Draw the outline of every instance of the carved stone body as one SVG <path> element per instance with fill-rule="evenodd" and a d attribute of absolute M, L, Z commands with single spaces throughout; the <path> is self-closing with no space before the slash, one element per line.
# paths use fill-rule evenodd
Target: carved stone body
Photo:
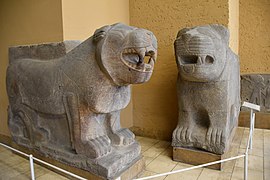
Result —
<path fill-rule="evenodd" d="M 223 154 L 229 146 L 228 142 L 233 130 L 237 125 L 240 106 L 240 79 L 238 58 L 231 50 L 228 46 L 229 37 L 229 33 L 227 29 L 220 25 L 208 25 L 191 28 L 186 28 L 179 31 L 175 43 L 175 52 L 176 60 L 179 72 L 178 76 L 177 87 L 179 109 L 178 124 L 173 133 L 172 147 L 189 147 L 203 149 L 218 154 Z"/>
<path fill-rule="evenodd" d="M 149 31 L 120 24 L 109 25 L 96 30 L 93 36 L 81 43 L 75 42 L 70 42 L 16 47 L 10 48 L 10 63 L 7 70 L 7 89 L 9 100 L 9 126 L 12 137 L 19 144 L 31 148 L 64 162 L 92 172 L 107 178 L 115 177 L 140 157 L 140 147 L 134 138 L 134 134 L 129 130 L 120 126 L 120 111 L 127 106 L 130 100 L 130 84 L 143 83 L 149 80 L 153 71 L 157 50 L 157 44 L 155 36 Z M 148 55 L 149 61 L 143 62 Z"/>

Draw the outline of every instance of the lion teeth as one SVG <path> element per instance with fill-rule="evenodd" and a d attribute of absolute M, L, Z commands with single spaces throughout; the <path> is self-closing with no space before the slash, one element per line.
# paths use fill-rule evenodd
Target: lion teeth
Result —
<path fill-rule="evenodd" d="M 124 49 L 123 53 L 125 53 L 136 54 L 138 52 L 133 48 L 126 48 L 128 49 Z"/>
<path fill-rule="evenodd" d="M 146 64 L 140 65 L 134 64 L 127 61 L 125 61 L 126 64 L 133 69 L 134 69 L 144 72 L 148 72 L 152 70 L 153 64 L 152 66 L 153 61 L 150 62 L 150 64 Z"/>
<path fill-rule="evenodd" d="M 152 68 L 153 67 L 149 64 L 145 64 L 144 69 L 144 71 L 150 71 Z"/>

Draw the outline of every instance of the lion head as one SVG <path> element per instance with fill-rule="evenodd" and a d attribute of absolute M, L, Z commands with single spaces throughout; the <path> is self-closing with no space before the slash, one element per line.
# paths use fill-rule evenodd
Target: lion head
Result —
<path fill-rule="evenodd" d="M 226 65 L 226 52 L 228 47 L 229 39 L 229 31 L 224 26 L 220 25 L 208 25 L 204 26 L 200 26 L 192 28 L 187 28 L 183 29 L 178 32 L 177 37 L 174 44 L 175 48 L 175 52 L 177 64 L 181 77 L 186 80 L 191 81 L 204 82 L 217 80 L 221 75 Z"/>
<path fill-rule="evenodd" d="M 103 72 L 117 85 L 125 85 L 132 84 L 141 83 L 145 82 L 149 80 L 152 74 L 157 55 L 157 41 L 153 33 L 147 30 L 133 27 L 118 23 L 110 26 L 105 26 L 95 31 L 93 39 L 97 46 L 96 49 L 96 58 Z"/>

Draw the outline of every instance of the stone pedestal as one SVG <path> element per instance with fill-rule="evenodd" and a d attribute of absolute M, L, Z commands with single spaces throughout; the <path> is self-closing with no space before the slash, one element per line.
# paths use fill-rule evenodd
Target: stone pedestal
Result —
<path fill-rule="evenodd" d="M 130 164 L 130 167 L 129 167 L 123 171 L 118 174 L 117 175 L 117 176 L 111 178 L 107 178 L 109 180 L 113 180 L 119 177 L 121 177 L 121 180 L 131 180 L 135 178 L 142 172 L 145 167 L 145 162 L 143 158 L 141 156 L 134 164 Z M 58 166 L 62 167 L 62 168 L 67 170 L 75 174 L 85 178 L 87 179 L 96 180 L 106 180 L 106 178 L 97 175 L 98 174 L 91 173 L 87 171 L 70 166 L 57 162 L 56 162 Z M 72 177 L 48 167 L 44 166 L 54 172 L 59 173 L 63 176 L 68 177 L 66 178 L 72 179 Z M 50 159 L 42 157 L 42 159 L 46 160 L 48 162 L 55 162 L 55 160 Z M 40 165 L 43 166 L 45 165 Z"/>
<path fill-rule="evenodd" d="M 173 160 L 193 165 L 199 165 L 207 163 L 224 159 L 224 155 L 220 155 L 204 151 L 190 148 L 173 147 Z M 219 163 L 219 164 L 212 165 L 207 167 L 207 168 L 219 170 L 222 170 L 223 163 Z"/>

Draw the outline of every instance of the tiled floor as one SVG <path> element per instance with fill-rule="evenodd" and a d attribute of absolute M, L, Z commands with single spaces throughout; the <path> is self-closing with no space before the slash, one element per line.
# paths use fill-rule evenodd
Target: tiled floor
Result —
<path fill-rule="evenodd" d="M 0 147 L 0 180 L 27 180 L 31 179 L 30 172 L 29 161 L 15 154 L 8 150 L 7 150 L 2 147 Z M 68 179 L 43 167 L 39 165 L 36 164 L 34 165 L 35 169 L 35 175 L 37 180 L 57 180 Z"/>
<path fill-rule="evenodd" d="M 140 143 L 142 147 L 142 152 L 146 162 L 146 167 L 140 177 L 143 177 L 190 167 L 192 165 L 172 161 L 172 149 L 170 146 L 170 142 L 163 141 L 142 137 L 137 137 L 137 139 Z M 249 180 L 270 180 L 270 130 L 255 129 L 253 141 L 253 148 L 249 156 Z M 159 180 L 177 180 L 181 179 L 186 180 L 238 180 L 243 179 L 244 172 L 243 171 L 244 164 L 242 158 L 237 160 L 231 161 L 226 164 L 223 171 L 211 170 L 206 168 L 202 168 L 157 178 Z M 20 157 L 1 147 L 0 148 L 0 180 L 5 180 L 10 179 L 19 180 L 30 179 L 30 175 L 29 164 L 27 160 Z M 236 135 L 233 141 L 231 150 L 229 152 L 231 156 L 244 153 L 248 136 L 249 129 L 239 127 L 236 132 Z M 49 180 L 68 179 L 64 177 L 35 164 L 35 174 L 37 180 Z"/>
<path fill-rule="evenodd" d="M 142 147 L 142 152 L 145 158 L 146 162 L 146 168 L 141 177 L 143 177 L 157 174 L 181 169 L 186 168 L 192 166 L 183 163 L 179 163 L 172 161 L 172 149 L 169 142 L 156 140 L 142 137 L 137 137 Z M 250 152 L 249 159 L 249 171 L 248 175 L 249 180 L 270 180 L 270 130 L 255 129 L 253 139 L 253 148 Z M 196 169 L 172 175 L 161 177 L 155 179 L 164 180 L 177 180 L 181 179 L 186 180 L 237 180 L 244 179 L 244 163 L 243 158 L 231 161 L 226 163 L 222 172 L 205 168 Z M 230 152 L 229 151 L 230 156 L 234 156 L 239 155 L 244 153 L 249 133 L 249 128 L 243 128 L 239 127 L 233 140 L 232 145 Z"/>

